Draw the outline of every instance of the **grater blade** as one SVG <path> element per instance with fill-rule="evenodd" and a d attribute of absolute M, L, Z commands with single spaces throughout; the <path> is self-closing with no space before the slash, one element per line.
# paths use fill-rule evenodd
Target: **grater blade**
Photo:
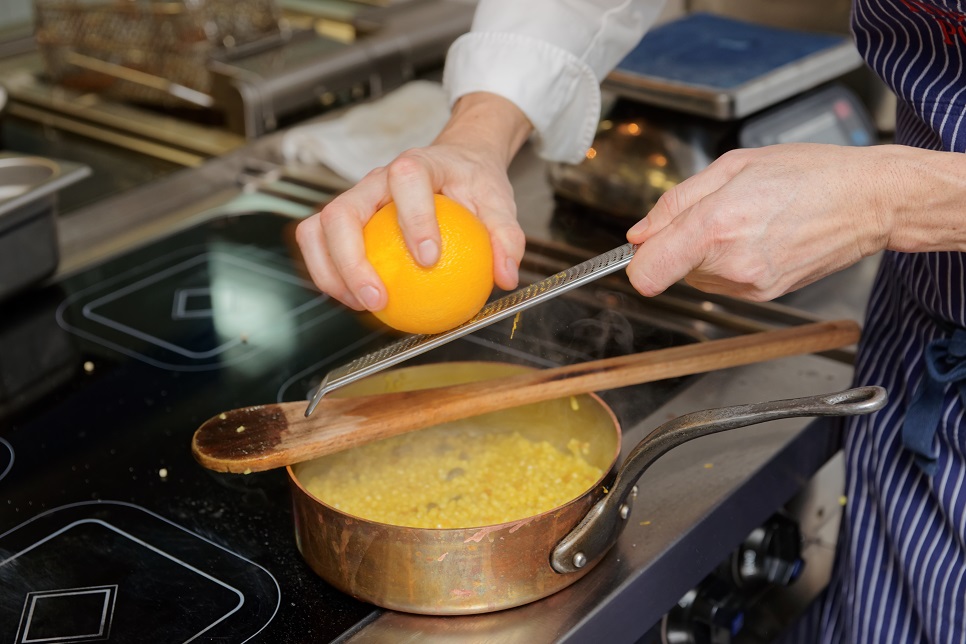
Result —
<path fill-rule="evenodd" d="M 340 387 L 373 374 L 482 328 L 587 283 L 626 267 L 634 256 L 638 245 L 629 243 L 618 247 L 486 304 L 476 316 L 451 330 L 437 334 L 419 334 L 407 336 L 328 372 L 314 393 L 305 411 L 305 416 L 309 416 L 315 409 L 324 395 Z"/>

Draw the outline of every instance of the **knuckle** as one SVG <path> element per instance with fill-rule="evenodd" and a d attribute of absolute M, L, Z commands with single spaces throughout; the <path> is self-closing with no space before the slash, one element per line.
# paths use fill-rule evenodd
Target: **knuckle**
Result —
<path fill-rule="evenodd" d="M 515 215 L 517 211 L 517 207 L 515 197 L 512 186 L 507 186 L 506 192 L 500 192 L 495 195 L 496 204 L 493 206 L 501 211 L 509 212 Z"/>
<path fill-rule="evenodd" d="M 345 218 L 347 212 L 347 208 L 344 204 L 344 200 L 339 196 L 322 209 L 317 216 L 320 224 L 322 228 L 332 224 Z"/>
<path fill-rule="evenodd" d="M 661 195 L 658 199 L 652 212 L 655 213 L 678 212 L 680 209 L 678 204 L 681 202 L 680 194 L 682 189 L 677 186 L 675 186 Z"/>
<path fill-rule="evenodd" d="M 713 203 L 703 202 L 697 206 L 697 213 L 702 231 L 701 237 L 705 243 L 705 249 L 707 253 L 726 248 L 734 244 L 748 228 L 748 223 L 743 209 L 734 207 L 725 201 L 718 200 Z"/>
<path fill-rule="evenodd" d="M 317 225 L 317 216 L 314 215 L 301 221 L 296 225 L 295 232 L 295 237 L 296 241 L 300 246 L 312 240 L 315 235 L 315 229 Z"/>
<path fill-rule="evenodd" d="M 729 280 L 735 283 L 754 290 L 760 290 L 767 285 L 766 276 L 762 268 L 753 264 L 744 263 L 734 268 L 728 275 Z"/>
<path fill-rule="evenodd" d="M 744 297 L 753 301 L 766 301 L 772 298 L 776 288 L 777 280 L 774 272 L 765 263 L 756 261 L 745 261 L 735 266 L 725 276 L 729 281 L 739 286 Z"/>
<path fill-rule="evenodd" d="M 395 159 L 387 166 L 387 170 L 390 180 L 407 179 L 425 173 L 422 161 L 414 154 L 410 151 L 403 153 Z"/>
<path fill-rule="evenodd" d="M 648 271 L 639 270 L 633 266 L 629 266 L 626 270 L 631 285 L 642 295 L 646 297 L 652 297 L 658 295 L 666 289 L 655 282 Z"/>
<path fill-rule="evenodd" d="M 647 216 L 662 225 L 673 221 L 683 214 L 689 213 L 704 202 L 704 198 L 701 194 L 702 187 L 697 183 L 688 179 L 678 184 L 661 194 L 651 211 L 647 213 Z"/>
<path fill-rule="evenodd" d="M 426 210 L 422 209 L 407 211 L 404 215 L 400 212 L 400 223 L 406 230 L 416 234 L 423 235 L 428 234 L 436 228 L 436 214 L 431 208 Z"/>
<path fill-rule="evenodd" d="M 716 162 L 725 165 L 744 164 L 753 153 L 750 149 L 736 148 L 727 151 L 720 156 Z"/>
<path fill-rule="evenodd" d="M 369 273 L 370 268 L 367 261 L 363 258 L 352 256 L 341 256 L 332 258 L 338 271 L 349 285 L 363 282 Z"/>
<path fill-rule="evenodd" d="M 380 166 L 372 169 L 365 174 L 359 183 L 367 182 L 378 179 L 386 172 L 386 168 L 384 166 Z"/>
<path fill-rule="evenodd" d="M 515 225 L 507 225 L 505 233 L 506 238 L 513 248 L 523 250 L 526 244 L 526 235 L 520 227 Z"/>
<path fill-rule="evenodd" d="M 526 245 L 526 241 L 525 236 L 514 231 L 509 230 L 505 232 L 498 232 L 494 237 L 499 240 L 505 255 L 519 262 L 521 261 L 525 253 Z"/>

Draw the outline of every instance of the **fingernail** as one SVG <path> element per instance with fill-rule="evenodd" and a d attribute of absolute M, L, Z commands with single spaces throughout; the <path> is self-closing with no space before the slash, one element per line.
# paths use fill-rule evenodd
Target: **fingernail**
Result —
<path fill-rule="evenodd" d="M 370 285 L 366 285 L 361 288 L 360 295 L 363 303 L 368 310 L 375 310 L 378 306 L 380 302 L 380 295 L 378 290 L 374 287 Z"/>
<path fill-rule="evenodd" d="M 417 250 L 419 263 L 425 267 L 433 266 L 437 261 L 439 257 L 439 247 L 434 240 L 425 240 L 419 243 Z"/>
<path fill-rule="evenodd" d="M 628 235 L 637 235 L 641 233 L 645 232 L 650 225 L 650 221 L 647 216 L 632 226 L 628 231 Z"/>

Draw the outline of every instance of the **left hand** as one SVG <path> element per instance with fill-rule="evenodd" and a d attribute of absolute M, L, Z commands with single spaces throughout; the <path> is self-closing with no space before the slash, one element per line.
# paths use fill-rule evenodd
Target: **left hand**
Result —
<path fill-rule="evenodd" d="M 493 273 L 496 285 L 505 290 L 516 288 L 518 280 L 518 266 L 524 252 L 525 236 L 517 220 L 512 188 L 507 175 L 507 166 L 532 129 L 525 114 L 511 102 L 497 95 L 479 92 L 460 97 L 445 128 L 431 145 L 403 152 L 385 167 L 374 169 L 356 185 L 337 197 L 318 213 L 301 221 L 296 230 L 296 237 L 308 270 L 319 289 L 354 309 L 376 311 L 386 307 L 388 295 L 384 285 L 366 257 L 363 236 L 364 226 L 377 210 L 391 201 L 396 203 L 398 220 L 409 250 L 415 260 L 424 266 L 431 266 L 437 261 L 440 250 L 440 237 L 433 204 L 433 193 L 443 194 L 461 203 L 475 214 L 489 230 L 494 259 Z"/>

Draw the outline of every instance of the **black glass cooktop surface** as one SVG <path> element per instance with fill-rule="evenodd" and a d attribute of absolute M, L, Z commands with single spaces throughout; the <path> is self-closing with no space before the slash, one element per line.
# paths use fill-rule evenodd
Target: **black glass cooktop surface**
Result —
<path fill-rule="evenodd" d="M 300 559 L 294 540 L 288 484 L 283 470 L 241 476 L 215 473 L 198 466 L 190 454 L 190 438 L 200 423 L 220 411 L 259 403 L 305 399 L 325 372 L 394 338 L 370 316 L 353 313 L 315 290 L 292 251 L 292 220 L 267 212 L 214 219 L 4 303 L 0 324 L 0 641 L 18 644 L 82 642 L 331 642 L 378 614 L 378 609 L 333 590 Z M 561 297 L 525 313 L 515 332 L 509 319 L 416 358 L 413 362 L 471 359 L 503 361 L 545 367 L 693 341 L 683 333 L 630 320 L 616 294 L 598 297 L 586 286 L 577 297 Z M 642 420 L 682 382 L 668 381 L 604 393 L 624 424 Z"/>

